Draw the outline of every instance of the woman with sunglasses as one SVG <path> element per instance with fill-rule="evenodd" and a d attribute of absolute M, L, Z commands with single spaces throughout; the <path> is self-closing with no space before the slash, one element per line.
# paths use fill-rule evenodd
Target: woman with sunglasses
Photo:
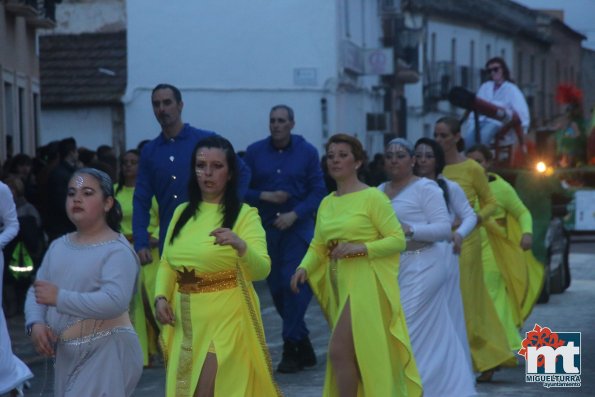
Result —
<path fill-rule="evenodd" d="M 527 103 L 523 94 L 517 85 L 511 80 L 509 68 L 503 58 L 499 57 L 495 57 L 488 60 L 486 64 L 486 69 L 490 78 L 481 85 L 477 93 L 477 97 L 494 104 L 517 113 L 521 121 L 522 128 L 526 132 L 530 123 L 530 117 Z M 476 141 L 475 130 L 476 127 L 471 116 L 464 138 L 465 144 L 470 145 L 481 143 L 487 145 L 491 144 L 495 137 L 502 127 L 502 122 L 483 115 L 479 115 L 480 142 Z"/>

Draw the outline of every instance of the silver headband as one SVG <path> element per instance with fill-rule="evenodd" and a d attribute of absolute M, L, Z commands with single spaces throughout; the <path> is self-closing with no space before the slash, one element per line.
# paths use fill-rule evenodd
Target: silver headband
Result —
<path fill-rule="evenodd" d="M 114 193 L 113 182 L 108 174 L 100 170 L 93 168 L 83 168 L 76 171 L 73 177 L 79 176 L 81 174 L 85 174 L 90 175 L 98 181 L 102 191 L 106 197 L 113 197 Z"/>

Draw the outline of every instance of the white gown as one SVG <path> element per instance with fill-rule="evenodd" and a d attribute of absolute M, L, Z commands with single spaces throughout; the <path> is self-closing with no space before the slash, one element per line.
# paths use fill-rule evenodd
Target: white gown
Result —
<path fill-rule="evenodd" d="M 4 258 L 2 252 L 3 248 L 18 234 L 19 227 L 15 205 L 10 190 L 4 183 L 0 182 L 0 225 L 4 225 L 0 233 L 0 395 L 7 393 L 12 390 L 21 385 L 28 379 L 33 376 L 28 367 L 17 357 L 12 353 L 11 343 L 4 314 L 1 309 L 2 303 L 2 290 L 4 266 Z"/>
<path fill-rule="evenodd" d="M 420 373 L 425 397 L 471 396 L 476 394 L 473 375 L 469 370 L 466 353 L 450 315 L 445 298 L 448 275 L 445 254 L 445 245 L 436 242 L 450 239 L 451 225 L 442 190 L 435 182 L 425 178 L 421 178 L 406 187 L 390 201 L 400 222 L 411 226 L 413 230 L 413 239 L 408 243 L 408 247 L 421 249 L 407 250 L 401 253 L 398 279 L 401 292 L 401 300 L 418 369 Z M 378 187 L 384 192 L 385 183 Z"/>
<path fill-rule="evenodd" d="M 463 346 L 467 360 L 470 373 L 473 373 L 473 369 L 470 350 L 468 342 L 460 284 L 459 255 L 454 253 L 452 241 L 444 241 L 439 243 L 444 246 L 446 259 L 443 263 L 447 266 L 446 298 L 447 306 L 457 333 Z M 449 198 L 449 214 L 451 226 L 457 219 L 460 223 L 456 230 L 464 239 L 474 228 L 477 222 L 477 217 L 461 187 L 455 182 L 441 176 L 440 178 L 446 182 L 448 188 Z"/>

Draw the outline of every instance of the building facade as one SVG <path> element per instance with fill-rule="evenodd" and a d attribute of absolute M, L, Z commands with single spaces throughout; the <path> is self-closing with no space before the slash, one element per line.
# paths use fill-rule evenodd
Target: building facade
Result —
<path fill-rule="evenodd" d="M 54 27 L 54 1 L 4 0 L 0 3 L 0 161 L 3 162 L 14 154 L 23 153 L 34 155 L 39 140 L 40 130 L 40 84 L 36 34 L 39 29 Z"/>
<path fill-rule="evenodd" d="M 76 137 L 78 146 L 93 150 L 102 145 L 113 146 L 117 155 L 126 147 L 123 107 L 121 99 L 124 94 L 126 86 L 126 12 L 124 0 L 62 0 L 56 9 L 56 28 L 40 32 L 40 77 L 42 93 L 41 110 L 41 134 L 39 144 L 44 144 L 71 136 Z"/>
<path fill-rule="evenodd" d="M 582 35 L 572 30 L 561 21 L 558 16 L 533 10 L 509 0 L 383 0 L 384 7 L 392 6 L 391 14 L 397 25 L 395 36 L 404 35 L 407 40 L 396 41 L 400 48 L 394 52 L 418 73 L 420 79 L 400 86 L 408 105 L 400 114 L 407 120 L 395 133 L 415 140 L 423 136 L 432 136 L 434 122 L 441 116 L 461 116 L 463 111 L 452 106 L 447 100 L 448 91 L 455 86 L 461 86 L 475 92 L 487 77 L 484 67 L 487 60 L 496 56 L 502 57 L 508 65 L 513 79 L 523 92 L 529 105 L 533 128 L 538 128 L 546 124 L 561 111 L 555 100 L 555 90 L 559 83 L 578 82 Z"/>
<path fill-rule="evenodd" d="M 382 53 L 380 14 L 377 1 L 343 0 L 339 1 L 293 0 L 274 2 L 266 0 L 213 2 L 179 1 L 167 7 L 157 0 L 127 2 L 128 34 L 128 85 L 124 100 L 128 146 L 157 135 L 160 129 L 152 113 L 150 98 L 152 88 L 159 83 L 172 83 L 182 90 L 184 103 L 183 120 L 193 125 L 216 131 L 230 139 L 238 151 L 268 135 L 268 112 L 273 105 L 284 103 L 294 108 L 296 116 L 295 132 L 304 136 L 320 149 L 328 137 L 337 132 L 353 133 L 364 142 L 370 152 L 382 151 L 383 135 L 381 131 L 385 129 L 383 98 L 379 76 L 388 70 L 393 55 Z M 175 29 L 156 28 L 161 21 L 176 21 Z"/>

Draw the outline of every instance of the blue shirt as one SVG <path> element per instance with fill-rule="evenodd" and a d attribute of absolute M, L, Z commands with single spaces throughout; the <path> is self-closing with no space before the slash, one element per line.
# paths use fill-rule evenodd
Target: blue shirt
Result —
<path fill-rule="evenodd" d="M 313 232 L 315 213 L 323 197 L 327 194 L 317 150 L 301 136 L 292 133 L 290 143 L 284 150 L 275 148 L 270 137 L 254 143 L 247 148 L 244 160 L 252 172 L 251 183 L 245 198 L 249 204 L 258 208 L 264 227 L 271 227 L 278 213 L 295 212 L 298 218 L 289 230 L 300 234 L 307 241 L 311 240 Z M 284 204 L 276 204 L 259 200 L 261 192 L 282 190 L 289 193 L 289 198 Z"/>
<path fill-rule="evenodd" d="M 167 138 L 163 133 L 145 145 L 141 154 L 133 201 L 133 217 L 132 222 L 135 251 L 149 247 L 149 235 L 147 231 L 150 219 L 150 212 L 152 197 L 156 197 L 158 203 L 160 232 L 159 241 L 161 253 L 169 223 L 177 206 L 184 202 L 188 201 L 188 182 L 190 177 L 191 159 L 192 153 L 200 140 L 216 133 L 195 128 L 185 123 L 183 129 L 175 138 Z M 250 170 L 242 160 L 238 158 L 238 166 L 240 171 L 238 191 L 241 197 L 245 195 L 250 179 Z"/>

